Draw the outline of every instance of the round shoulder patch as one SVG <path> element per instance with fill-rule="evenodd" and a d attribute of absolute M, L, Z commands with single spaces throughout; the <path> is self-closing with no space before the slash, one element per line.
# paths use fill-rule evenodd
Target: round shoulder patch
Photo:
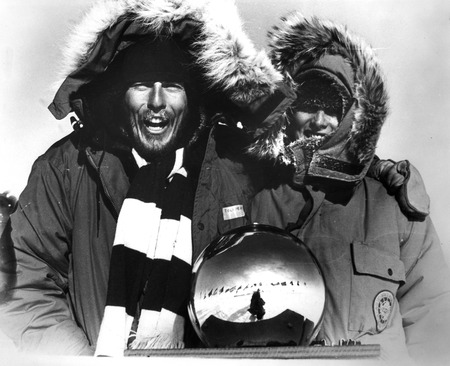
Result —
<path fill-rule="evenodd" d="M 373 304 L 373 309 L 376 322 L 377 331 L 381 331 L 385 329 L 388 323 L 394 304 L 394 295 L 389 290 L 385 290 L 378 293 L 375 298 Z"/>

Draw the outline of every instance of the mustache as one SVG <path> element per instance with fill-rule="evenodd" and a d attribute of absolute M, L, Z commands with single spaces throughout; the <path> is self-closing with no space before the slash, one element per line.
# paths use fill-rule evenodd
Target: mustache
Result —
<path fill-rule="evenodd" d="M 156 112 L 152 110 L 148 110 L 143 113 L 142 118 L 145 121 L 149 121 L 154 118 L 160 118 L 164 120 L 168 119 L 170 118 L 170 114 L 164 109 L 161 110 L 157 112 Z"/>

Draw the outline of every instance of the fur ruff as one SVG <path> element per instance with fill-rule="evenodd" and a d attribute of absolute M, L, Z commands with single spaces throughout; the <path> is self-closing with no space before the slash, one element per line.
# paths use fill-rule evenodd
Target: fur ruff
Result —
<path fill-rule="evenodd" d="M 283 18 L 280 26 L 274 27 L 269 34 L 270 40 L 270 50 L 269 55 L 276 68 L 284 74 L 288 74 L 302 63 L 319 58 L 326 53 L 340 55 L 349 60 L 355 75 L 355 79 L 352 88 L 357 103 L 349 139 L 349 150 L 359 163 L 366 163 L 372 159 L 380 133 L 388 112 L 388 97 L 382 73 L 371 47 L 358 37 L 348 31 L 346 27 L 324 20 L 320 20 L 314 17 L 308 20 L 298 13 L 294 13 L 287 18 Z M 270 156 L 285 159 L 282 137 L 283 133 L 275 131 L 276 126 L 271 130 L 267 131 L 253 147 L 252 153 L 262 157 Z M 273 155 L 281 152 L 281 155 Z"/>
<path fill-rule="evenodd" d="M 64 59 L 61 72 L 63 79 L 83 64 L 103 31 L 115 24 L 117 20 L 125 17 L 138 22 L 151 34 L 158 35 L 162 33 L 170 35 L 173 27 L 173 23 L 183 19 L 192 19 L 200 24 L 200 36 L 195 45 L 198 52 L 194 57 L 204 72 L 205 78 L 210 87 L 225 91 L 232 101 L 238 103 L 249 103 L 264 95 L 272 93 L 275 89 L 275 84 L 282 80 L 282 76 L 273 66 L 265 53 L 256 51 L 252 43 L 242 28 L 242 24 L 233 0 L 100 0 L 89 9 L 80 24 L 75 27 L 68 41 L 64 51 Z"/>

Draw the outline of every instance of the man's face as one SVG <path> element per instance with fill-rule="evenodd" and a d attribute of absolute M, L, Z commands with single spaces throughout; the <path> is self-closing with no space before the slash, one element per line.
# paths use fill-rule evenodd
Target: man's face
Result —
<path fill-rule="evenodd" d="M 183 131 L 186 127 L 188 116 L 188 106 L 187 95 L 183 84 L 175 82 L 145 82 L 141 83 L 135 83 L 128 88 L 124 96 L 126 127 L 132 139 L 133 148 L 144 158 L 150 159 L 156 156 L 160 156 L 176 149 L 183 136 Z"/>

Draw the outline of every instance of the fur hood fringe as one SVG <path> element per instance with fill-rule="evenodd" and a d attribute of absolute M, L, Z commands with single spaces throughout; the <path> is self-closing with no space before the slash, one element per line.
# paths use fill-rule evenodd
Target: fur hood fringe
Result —
<path fill-rule="evenodd" d="M 71 84 L 66 81 L 88 62 L 94 49 L 101 40 L 105 32 L 116 26 L 119 22 L 128 20 L 138 25 L 139 31 L 155 37 L 162 34 L 169 37 L 180 30 L 179 23 L 185 21 L 195 26 L 199 36 L 192 40 L 195 61 L 201 69 L 208 86 L 223 91 L 235 104 L 247 104 L 274 92 L 277 83 L 283 79 L 281 73 L 275 69 L 265 53 L 257 51 L 244 31 L 234 1 L 226 0 L 100 0 L 89 9 L 83 19 L 74 29 L 65 47 L 61 75 L 65 80 L 49 108 L 57 119 L 64 118 L 70 111 L 69 102 L 71 94 L 84 84 L 92 80 L 88 78 Z M 112 53 L 111 59 L 117 51 L 118 44 L 115 49 L 106 50 Z"/>
<path fill-rule="evenodd" d="M 288 76 L 294 74 L 302 65 L 320 58 L 325 54 L 341 56 L 348 61 L 354 72 L 354 82 L 351 86 L 354 102 L 351 130 L 348 135 L 348 140 L 345 146 L 349 154 L 357 164 L 366 164 L 372 160 L 381 129 L 388 113 L 388 97 L 382 72 L 371 47 L 365 43 L 362 39 L 348 31 L 346 27 L 339 25 L 327 20 L 321 20 L 315 17 L 307 19 L 299 13 L 294 13 L 282 19 L 281 25 L 273 28 L 269 33 L 269 55 L 274 65 L 279 71 Z M 275 130 L 276 125 L 272 130 L 267 130 L 252 147 L 252 153 L 262 158 L 269 156 L 280 159 L 286 163 L 292 163 L 286 150 L 282 130 Z"/>

